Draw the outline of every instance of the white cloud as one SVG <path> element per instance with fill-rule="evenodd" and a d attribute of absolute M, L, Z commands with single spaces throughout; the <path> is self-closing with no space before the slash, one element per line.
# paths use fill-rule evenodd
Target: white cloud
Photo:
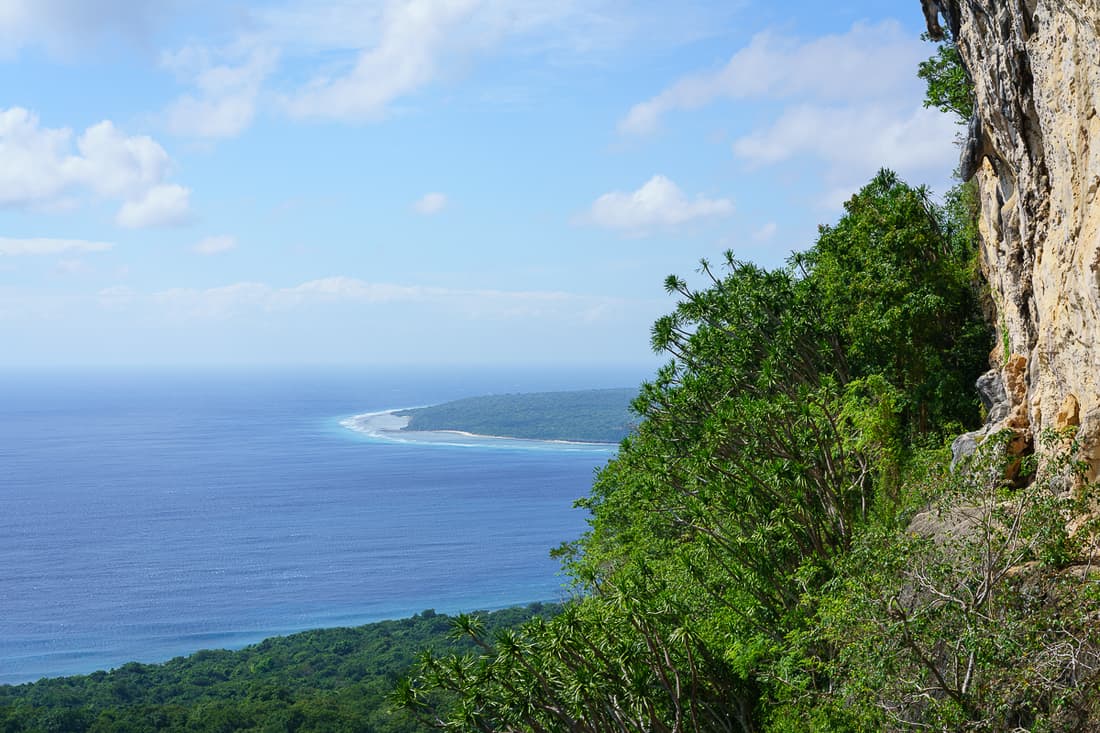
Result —
<path fill-rule="evenodd" d="M 359 51 L 379 45 L 391 18 L 412 13 L 436 17 L 461 4 L 469 12 L 449 28 L 448 37 L 440 47 L 467 53 L 515 39 L 517 50 L 525 54 L 551 53 L 574 60 L 580 56 L 600 55 L 643 44 L 669 48 L 713 35 L 715 28 L 737 13 L 745 0 L 724 3 L 718 8 L 705 0 L 683 0 L 671 8 L 666 0 L 560 0 L 474 0 L 465 4 L 451 0 L 289 0 L 252 10 L 253 34 L 278 45 L 310 52 L 336 49 Z"/>
<path fill-rule="evenodd" d="M 686 76 L 647 101 L 635 105 L 619 123 L 619 131 L 625 134 L 644 135 L 656 131 L 663 116 L 671 111 L 699 109 L 720 99 L 743 99 L 752 98 L 783 99 L 800 98 L 831 102 L 893 98 L 920 93 L 913 69 L 927 54 L 920 41 L 909 34 L 894 20 L 873 25 L 858 22 L 844 35 L 831 35 L 803 42 L 766 33 L 758 34 L 719 71 Z"/>
<path fill-rule="evenodd" d="M 171 170 L 171 159 L 163 148 L 149 136 L 126 136 L 110 121 L 103 121 L 88 128 L 74 139 L 73 131 L 67 128 L 48 128 L 41 126 L 38 117 L 26 109 L 15 107 L 0 111 L 0 207 L 47 210 L 71 207 L 82 195 L 125 201 L 118 219 L 129 223 L 124 226 L 140 226 L 141 212 L 155 202 L 163 204 L 170 193 L 181 191 L 182 187 L 164 182 Z"/>
<path fill-rule="evenodd" d="M 432 192 L 425 195 L 414 203 L 413 207 L 416 212 L 423 215 L 432 215 L 440 212 L 448 205 L 448 198 L 444 193 Z"/>
<path fill-rule="evenodd" d="M 237 135 L 251 124 L 265 84 L 275 70 L 277 56 L 290 55 L 312 78 L 277 96 L 281 109 L 296 118 L 368 121 L 384 118 L 392 102 L 425 86 L 456 65 L 445 59 L 464 59 L 529 26 L 538 24 L 545 16 L 558 17 L 562 11 L 533 0 L 403 0 L 360 2 L 341 0 L 291 0 L 250 11 L 248 29 L 221 49 L 192 46 L 162 57 L 162 64 L 195 89 L 178 98 L 166 111 L 167 124 L 174 133 L 205 138 L 223 138 Z"/>
<path fill-rule="evenodd" d="M 752 236 L 755 241 L 762 242 L 766 242 L 772 240 L 779 229 L 775 221 L 767 223 L 754 232 L 753 232 Z"/>
<path fill-rule="evenodd" d="M 212 255 L 222 253 L 234 249 L 237 245 L 237 241 L 235 237 L 227 235 L 220 235 L 205 237 L 197 243 L 193 249 L 196 253 L 204 255 Z"/>
<path fill-rule="evenodd" d="M 287 109 L 295 117 L 370 120 L 381 118 L 394 99 L 417 89 L 434 80 L 440 70 L 440 58 L 457 25 L 467 22 L 480 3 L 475 0 L 421 0 L 417 2 L 401 2 L 388 5 L 380 20 L 382 31 L 376 45 L 360 52 L 352 70 L 336 77 L 319 77 L 288 100 Z"/>
<path fill-rule="evenodd" d="M 139 195 L 162 181 L 167 176 L 171 163 L 169 156 L 161 146 L 148 136 L 125 136 L 109 121 L 103 121 L 87 129 L 76 141 L 80 156 L 68 157 L 62 165 L 69 170 L 75 181 L 82 183 L 98 194 L 107 197 L 127 197 Z"/>
<path fill-rule="evenodd" d="M 889 167 L 908 180 L 920 181 L 932 176 L 940 178 L 954 167 L 958 154 L 953 140 L 958 128 L 950 117 L 937 111 L 916 107 L 904 111 L 873 104 L 834 107 L 799 105 L 790 107 L 770 126 L 738 139 L 733 144 L 734 154 L 751 165 L 769 165 L 809 155 L 827 164 L 826 179 L 833 189 L 821 199 L 824 206 L 834 210 L 880 168 Z"/>
<path fill-rule="evenodd" d="M 234 137 L 244 131 L 253 121 L 262 84 L 275 68 L 278 53 L 266 48 L 255 48 L 237 65 L 213 63 L 210 50 L 196 47 L 188 47 L 174 54 L 164 54 L 162 64 L 193 84 L 196 92 L 184 94 L 169 106 L 165 114 L 170 131 L 178 135 L 211 139 Z"/>
<path fill-rule="evenodd" d="M 67 129 L 41 129 L 37 118 L 25 109 L 18 107 L 0 111 L 0 206 L 20 206 L 55 202 L 69 187 L 78 183 L 66 163 L 73 133 Z"/>
<path fill-rule="evenodd" d="M 119 198 L 138 194 L 165 178 L 170 166 L 170 158 L 160 145 L 147 136 L 125 136 L 108 120 L 91 126 L 75 140 L 77 155 L 71 152 L 72 132 L 67 129 L 46 129 L 39 126 L 37 117 L 22 108 L 12 108 L 0 114 L 0 155 L 8 162 L 12 159 L 36 167 L 32 170 L 15 167 L 7 169 L 7 195 L 0 194 L 0 199 L 9 204 L 30 204 L 48 201 L 76 188 L 84 188 L 102 197 Z M 22 195 L 17 191 L 21 183 L 24 187 Z"/>
<path fill-rule="evenodd" d="M 242 90 L 237 94 L 229 94 L 212 97 L 197 97 L 190 95 L 183 95 L 170 105 L 166 112 L 167 126 L 172 133 L 180 136 L 211 139 L 231 138 L 243 132 L 251 123 L 255 114 L 255 105 L 259 87 Z"/>
<path fill-rule="evenodd" d="M 772 126 L 734 141 L 734 153 L 748 162 L 769 165 L 806 153 L 838 164 L 862 166 L 876 165 L 904 169 L 920 166 L 943 169 L 956 152 L 952 141 L 957 128 L 953 121 L 937 111 L 917 108 L 902 116 L 895 112 L 870 105 L 831 107 L 800 105 L 788 109 Z"/>
<path fill-rule="evenodd" d="M 674 182 L 661 175 L 655 175 L 639 189 L 630 193 L 616 191 L 601 195 L 591 206 L 586 219 L 596 225 L 604 228 L 618 230 L 637 235 L 645 234 L 656 228 L 669 228 L 699 219 L 728 216 L 734 212 L 733 203 L 728 199 L 709 199 L 702 196 L 689 199 Z"/>
<path fill-rule="evenodd" d="M 659 0 L 642 0 L 626 4 L 616 0 L 282 0 L 249 6 L 246 18 L 228 42 L 219 47 L 190 46 L 162 56 L 162 65 L 175 72 L 189 89 L 164 110 L 165 123 L 175 134 L 210 139 L 233 137 L 249 127 L 264 96 L 278 102 L 279 109 L 297 118 L 361 122 L 383 119 L 397 101 L 437 81 L 464 73 L 481 57 L 489 53 L 521 56 L 547 55 L 566 65 L 642 44 L 674 46 L 712 34 L 716 19 L 729 17 L 742 2 L 727 3 L 719 10 L 701 0 L 685 0 L 673 10 Z M 279 56 L 292 60 L 285 65 L 294 71 L 294 78 L 283 78 L 281 93 L 268 90 Z M 179 0 L 159 1 L 185 7 Z"/>
<path fill-rule="evenodd" d="M 141 198 L 125 202 L 116 217 L 116 222 L 119 226 L 130 229 L 163 226 L 176 226 L 187 222 L 190 218 L 189 189 L 176 184 L 162 184 L 148 190 Z"/>
<path fill-rule="evenodd" d="M 721 100 L 762 99 L 785 104 L 771 121 L 734 136 L 733 153 L 751 168 L 793 161 L 826 183 L 818 199 L 826 208 L 834 209 L 882 166 L 893 168 L 908 180 L 942 183 L 958 158 L 954 142 L 957 129 L 950 117 L 921 107 L 922 85 L 915 73 L 916 65 L 929 54 L 924 45 L 893 20 L 874 24 L 856 23 L 845 33 L 801 41 L 768 33 L 758 34 L 719 70 L 684 77 L 650 99 L 634 106 L 618 125 L 622 134 L 645 135 L 656 131 L 665 117 L 674 111 L 698 109 Z"/>
<path fill-rule="evenodd" d="M 339 50 L 354 55 L 343 68 L 331 68 L 285 97 L 285 107 L 293 117 L 368 122 L 386 117 L 395 101 L 462 70 L 486 52 L 512 49 L 525 55 L 547 51 L 568 60 L 632 42 L 650 42 L 664 33 L 681 41 L 683 35 L 696 36 L 705 24 L 691 2 L 670 13 L 662 3 L 623 4 L 614 0 L 400 0 L 384 3 L 319 2 L 302 0 L 258 15 L 268 25 L 258 34 L 270 42 L 308 47 L 309 52 Z"/>
<path fill-rule="evenodd" d="M 109 250 L 114 247 L 114 243 L 67 239 L 33 238 L 24 239 L 0 238 L 0 255 L 12 256 L 25 255 L 51 255 L 75 252 L 96 252 Z"/>

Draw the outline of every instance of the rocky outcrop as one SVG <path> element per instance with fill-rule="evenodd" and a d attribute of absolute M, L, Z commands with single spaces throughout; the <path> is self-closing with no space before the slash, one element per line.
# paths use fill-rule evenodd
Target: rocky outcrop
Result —
<path fill-rule="evenodd" d="M 922 0 L 930 32 L 935 38 L 951 32 L 974 83 L 977 120 L 971 126 L 964 172 L 977 176 L 981 200 L 982 263 L 997 313 L 998 346 L 990 357 L 1005 389 L 1006 411 L 991 419 L 990 429 L 1010 428 L 1016 432 L 1015 449 L 1027 451 L 1045 429 L 1079 425 L 1084 457 L 1091 465 L 1093 478 L 1100 472 L 1100 133 L 1100 0 Z"/>
<path fill-rule="evenodd" d="M 976 385 L 987 418 L 984 426 L 978 430 L 962 434 L 952 442 L 952 460 L 951 465 L 953 469 L 963 460 L 973 454 L 984 439 L 1003 426 L 1007 417 L 1012 413 L 1013 407 L 1005 387 L 1001 369 L 991 369 L 977 380 Z"/>

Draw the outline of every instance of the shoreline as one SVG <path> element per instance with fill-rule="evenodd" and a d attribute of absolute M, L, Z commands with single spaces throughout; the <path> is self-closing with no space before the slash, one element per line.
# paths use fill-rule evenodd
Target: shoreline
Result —
<path fill-rule="evenodd" d="M 182 660 L 187 661 L 209 652 L 245 653 L 255 647 L 275 641 L 288 640 L 313 634 L 337 633 L 346 630 L 369 630 L 373 627 L 434 617 L 454 617 L 462 614 L 483 615 L 541 607 L 562 606 L 569 601 L 563 594 L 553 598 L 497 603 L 460 604 L 447 608 L 423 608 L 419 611 L 401 610 L 379 614 L 340 614 L 327 623 L 294 625 L 263 632 L 223 632 L 227 639 L 236 637 L 236 641 L 220 645 L 216 642 L 194 645 L 187 651 L 156 655 L 142 659 L 137 658 L 117 659 L 95 663 L 78 670 L 53 673 L 33 673 L 28 677 L 17 673 L 6 675 L 8 681 L 0 681 L 0 689 L 24 687 L 41 683 L 51 684 L 61 680 L 91 677 L 100 674 L 112 675 L 124 667 L 139 665 L 143 674 L 150 672 L 150 668 L 164 669 Z"/>
<path fill-rule="evenodd" d="M 543 444 L 609 449 L 618 447 L 618 442 L 579 441 L 547 438 L 531 438 L 511 436 L 481 434 L 455 429 L 425 431 L 407 430 L 412 417 L 395 414 L 409 410 L 420 409 L 422 407 L 407 407 L 357 414 L 340 420 L 340 425 L 349 430 L 371 437 L 394 442 L 437 444 L 446 444 L 445 439 L 455 436 L 483 441 L 479 446 L 487 446 L 500 443 Z M 451 443 L 448 445 L 469 445 Z"/>

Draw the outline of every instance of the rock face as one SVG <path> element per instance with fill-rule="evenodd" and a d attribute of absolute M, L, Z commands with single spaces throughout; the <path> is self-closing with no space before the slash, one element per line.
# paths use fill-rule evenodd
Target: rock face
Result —
<path fill-rule="evenodd" d="M 1079 425 L 1084 457 L 1090 463 L 1093 478 L 1100 472 L 1100 133 L 1100 0 L 922 0 L 932 37 L 951 31 L 974 84 L 978 119 L 970 127 L 981 136 L 969 149 L 979 151 L 977 160 L 967 161 L 977 177 L 981 200 L 982 264 L 996 309 L 998 344 L 990 358 L 1009 403 L 992 419 L 990 429 L 1009 428 L 1017 432 L 1016 448 L 1027 451 L 1045 429 Z"/>
<path fill-rule="evenodd" d="M 952 460 L 951 465 L 953 469 L 965 458 L 975 453 L 981 442 L 992 433 L 1004 428 L 1006 419 L 1012 414 L 1013 407 L 1006 390 L 1001 369 L 991 369 L 977 380 L 976 386 L 987 416 L 987 423 L 978 430 L 962 434 L 952 442 Z"/>

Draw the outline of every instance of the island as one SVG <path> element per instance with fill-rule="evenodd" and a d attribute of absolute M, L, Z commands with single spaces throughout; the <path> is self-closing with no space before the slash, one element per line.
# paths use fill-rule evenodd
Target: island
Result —
<path fill-rule="evenodd" d="M 637 425 L 637 417 L 630 411 L 630 404 L 637 390 L 626 388 L 606 389 L 494 395 L 465 398 L 432 406 L 395 411 L 389 414 L 408 420 L 399 430 L 414 432 L 450 431 L 478 435 L 539 440 L 604 443 L 618 443 Z"/>

